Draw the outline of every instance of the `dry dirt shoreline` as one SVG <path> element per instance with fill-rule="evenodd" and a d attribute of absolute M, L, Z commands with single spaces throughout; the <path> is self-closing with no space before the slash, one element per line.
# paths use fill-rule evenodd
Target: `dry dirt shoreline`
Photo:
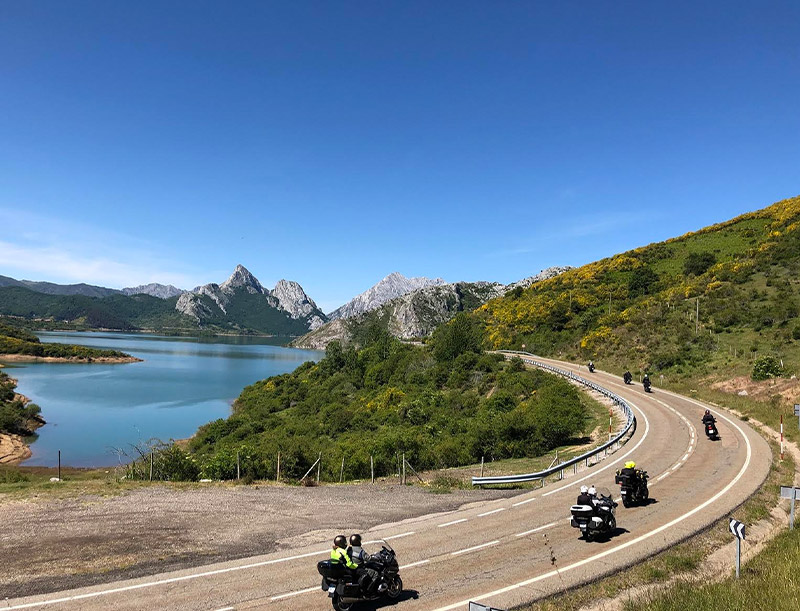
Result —
<path fill-rule="evenodd" d="M 4 569 L 0 574 L 0 591 L 5 598 L 32 595 L 256 555 L 330 539 L 338 533 L 363 532 L 374 526 L 438 512 L 451 511 L 469 503 L 519 494 L 518 490 L 455 490 L 447 494 L 434 494 L 418 486 L 400 486 L 395 480 L 376 484 L 330 485 L 310 488 L 274 484 L 243 486 L 216 484 L 186 488 L 161 485 L 146 486 L 114 496 L 84 495 L 73 498 L 33 497 L 18 501 L 0 493 L 0 541 Z"/>

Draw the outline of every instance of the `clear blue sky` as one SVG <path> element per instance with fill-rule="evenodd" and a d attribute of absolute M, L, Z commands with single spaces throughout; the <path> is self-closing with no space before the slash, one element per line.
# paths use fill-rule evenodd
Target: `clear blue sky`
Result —
<path fill-rule="evenodd" d="M 578 265 L 647 243 L 678 235 L 800 193 L 800 2 L 558 2 L 530 1 L 198 2 L 16 1 L 0 4 L 0 275 L 58 282 L 83 282 L 118 287 L 155 281 L 186 287 L 223 279 L 241 262 L 270 287 L 280 278 L 296 279 L 327 312 L 393 271 L 456 280 L 514 281 L 554 264 Z"/>

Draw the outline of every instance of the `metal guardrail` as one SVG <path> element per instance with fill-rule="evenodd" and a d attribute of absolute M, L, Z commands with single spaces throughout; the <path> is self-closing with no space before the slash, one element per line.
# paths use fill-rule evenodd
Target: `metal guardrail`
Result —
<path fill-rule="evenodd" d="M 527 482 L 542 479 L 599 453 L 605 450 L 625 437 L 631 429 L 635 430 L 636 418 L 629 404 L 621 397 L 589 380 L 570 372 L 536 360 L 533 354 L 526 352 L 506 350 L 501 350 L 500 353 L 519 355 L 524 362 L 552 372 L 582 384 L 608 397 L 620 407 L 627 418 L 626 424 L 622 431 L 609 441 L 585 453 L 545 470 L 535 473 L 506 476 L 496 476 L 472 477 L 472 485 L 515 483 Z"/>

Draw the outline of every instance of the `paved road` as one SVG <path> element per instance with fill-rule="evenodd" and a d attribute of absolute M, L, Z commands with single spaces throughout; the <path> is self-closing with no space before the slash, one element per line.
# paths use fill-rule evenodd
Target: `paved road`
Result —
<path fill-rule="evenodd" d="M 722 441 L 712 442 L 704 438 L 700 418 L 706 406 L 699 401 L 659 390 L 647 396 L 639 385 L 625 386 L 618 377 L 564 363 L 548 361 L 592 379 L 627 399 L 634 409 L 639 426 L 629 442 L 614 455 L 578 475 L 535 491 L 500 500 L 484 502 L 450 513 L 425 516 L 400 523 L 387 524 L 364 533 L 365 540 L 387 539 L 397 552 L 406 591 L 398 602 L 383 607 L 400 611 L 466 609 L 470 599 L 501 608 L 509 608 L 618 570 L 673 544 L 731 512 L 758 488 L 768 474 L 772 458 L 768 444 L 743 422 L 715 410 Z M 329 542 L 323 542 L 294 550 L 95 587 L 0 602 L 0 608 L 64 610 L 86 609 L 267 610 L 331 609 L 329 600 L 320 589 L 315 563 L 329 555 Z M 580 541 L 577 531 L 569 526 L 568 513 L 582 482 L 615 490 L 614 471 L 631 458 L 649 472 L 653 503 L 645 507 L 617 508 L 618 533 L 607 541 Z"/>

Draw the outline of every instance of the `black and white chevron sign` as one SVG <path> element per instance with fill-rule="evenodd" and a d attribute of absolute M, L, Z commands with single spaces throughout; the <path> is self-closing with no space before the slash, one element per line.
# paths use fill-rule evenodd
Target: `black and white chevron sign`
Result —
<path fill-rule="evenodd" d="M 729 529 L 734 536 L 741 540 L 745 540 L 745 525 L 742 523 L 730 517 Z"/>

